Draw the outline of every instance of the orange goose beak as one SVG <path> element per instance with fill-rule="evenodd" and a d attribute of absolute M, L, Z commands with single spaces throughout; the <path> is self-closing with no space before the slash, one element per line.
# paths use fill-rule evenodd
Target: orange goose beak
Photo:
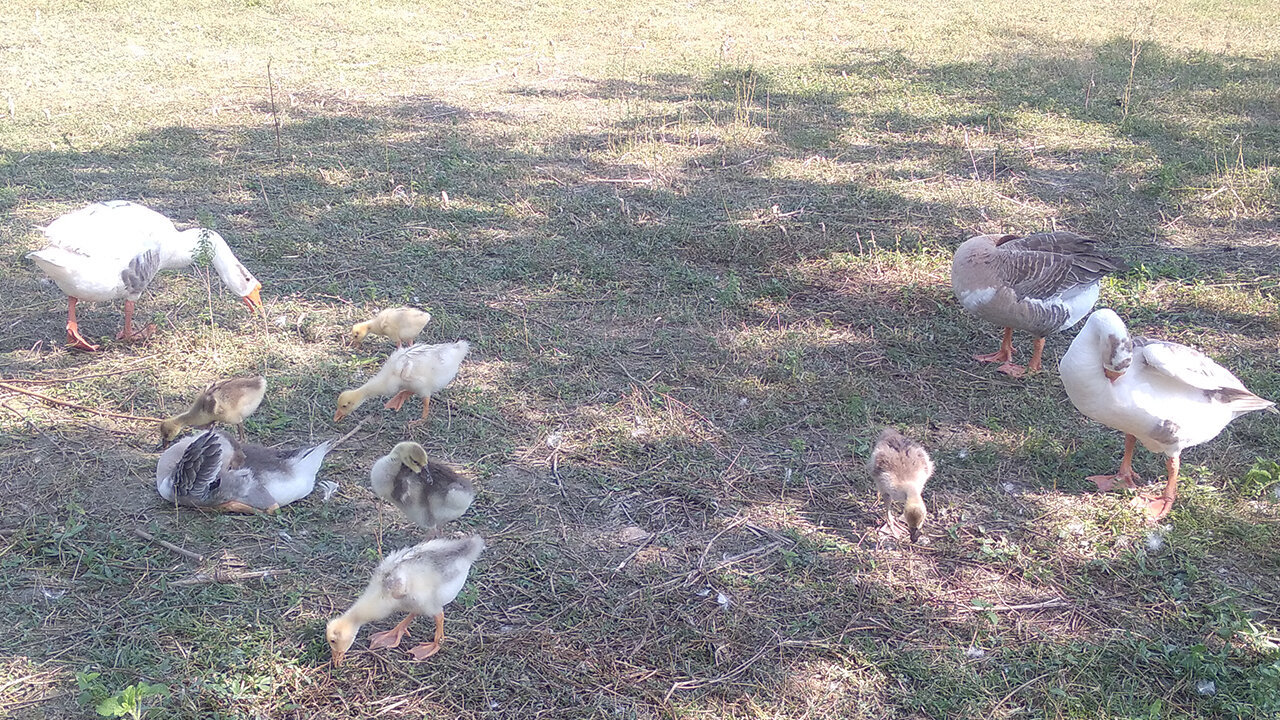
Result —
<path fill-rule="evenodd" d="M 260 298 L 261 283 L 258 283 L 250 292 L 242 297 L 242 301 L 251 313 L 255 314 L 261 309 L 265 314 L 265 308 Z"/>

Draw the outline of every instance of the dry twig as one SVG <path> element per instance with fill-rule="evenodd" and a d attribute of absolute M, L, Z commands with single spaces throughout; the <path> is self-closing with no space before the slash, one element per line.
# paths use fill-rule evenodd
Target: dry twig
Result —
<path fill-rule="evenodd" d="M 978 606 L 964 606 L 957 608 L 958 611 L 977 612 L 997 612 L 1042 609 L 1046 608 L 1067 606 L 1069 603 L 1065 598 L 1057 597 L 1038 602 L 1014 605 L 1003 605 L 982 607 Z"/>
<path fill-rule="evenodd" d="M 133 533 L 139 537 L 159 545 L 176 553 L 184 557 L 200 562 L 204 562 L 204 556 L 189 550 L 180 547 L 166 541 L 157 538 L 144 530 L 134 527 Z"/>
<path fill-rule="evenodd" d="M 187 578 L 169 583 L 173 586 L 193 586 L 203 584 L 233 582 L 249 579 L 270 577 L 278 575 L 288 574 L 289 570 L 273 569 L 266 570 L 222 572 L 216 571 L 209 573 L 202 572 Z"/>
<path fill-rule="evenodd" d="M 102 416 L 131 420 L 156 423 L 163 422 L 163 418 L 132 415 L 99 410 L 82 405 L 49 397 L 45 395 L 13 386 L 4 382 L 0 382 L 0 388 L 14 392 L 34 397 L 49 403 L 72 408 Z"/>

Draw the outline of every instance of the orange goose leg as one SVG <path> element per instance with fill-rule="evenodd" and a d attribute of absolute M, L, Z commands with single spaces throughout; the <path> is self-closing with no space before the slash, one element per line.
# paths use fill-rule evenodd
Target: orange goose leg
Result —
<path fill-rule="evenodd" d="M 371 635 L 370 649 L 387 648 L 393 648 L 398 646 L 403 636 L 408 634 L 408 627 L 410 623 L 417 615 L 410 613 L 397 625 L 391 630 Z"/>
<path fill-rule="evenodd" d="M 151 324 L 137 332 L 133 332 L 132 323 L 135 306 L 135 301 L 131 300 L 126 300 L 124 304 L 124 328 L 116 337 L 117 340 L 131 341 L 145 339 L 155 332 L 156 326 Z"/>
<path fill-rule="evenodd" d="M 402 407 L 405 401 L 415 394 L 411 391 L 406 390 L 398 393 L 385 403 L 384 407 L 394 410 L 399 411 Z"/>
<path fill-rule="evenodd" d="M 67 336 L 67 341 L 71 348 L 79 349 L 91 352 L 97 351 L 99 346 L 94 345 L 85 340 L 78 330 L 78 323 L 76 317 L 76 307 L 78 302 L 78 298 L 72 296 L 68 296 L 68 321 L 66 326 Z"/>
<path fill-rule="evenodd" d="M 978 355 L 974 355 L 972 359 L 982 362 L 997 362 L 1002 363 L 998 370 L 1013 377 L 1020 377 L 1025 374 L 1025 370 L 1020 366 L 1012 363 L 1013 351 L 1012 338 L 1014 330 L 1010 327 L 1005 327 L 1002 342 L 999 350 L 994 353 Z"/>
<path fill-rule="evenodd" d="M 1113 489 L 1118 479 L 1127 489 L 1137 489 L 1136 481 L 1141 479 L 1132 469 L 1132 459 L 1136 446 L 1136 437 L 1130 434 L 1125 435 L 1125 449 L 1121 464 L 1117 473 L 1113 475 L 1101 475 L 1091 476 L 1087 478 L 1095 483 L 1100 491 L 1109 491 Z"/>
<path fill-rule="evenodd" d="M 239 501 L 232 500 L 224 503 L 216 507 L 217 511 L 232 512 L 252 514 L 258 514 L 264 511 Z M 268 514 L 277 508 L 273 507 L 266 510 Z"/>
<path fill-rule="evenodd" d="M 1041 364 L 1042 356 L 1046 340 L 1043 336 L 1035 339 L 1033 346 L 1033 355 L 1026 367 L 1026 371 L 1031 373 L 1038 372 L 1041 368 Z"/>
<path fill-rule="evenodd" d="M 1180 466 L 1180 455 L 1166 458 L 1167 480 L 1163 493 L 1159 496 L 1142 496 L 1137 500 L 1144 505 L 1149 517 L 1149 522 L 1154 523 L 1164 518 L 1170 513 L 1176 497 L 1177 483 Z"/>
<path fill-rule="evenodd" d="M 423 660 L 437 653 L 440 648 L 440 643 L 444 638 L 444 616 L 442 611 L 435 616 L 435 634 L 433 640 L 427 643 L 423 643 L 410 649 L 408 652 L 415 660 Z"/>
<path fill-rule="evenodd" d="M 421 417 L 418 419 L 410 422 L 407 424 L 411 427 L 419 425 L 425 422 L 428 416 L 429 408 L 430 396 L 423 399 L 423 407 Z"/>

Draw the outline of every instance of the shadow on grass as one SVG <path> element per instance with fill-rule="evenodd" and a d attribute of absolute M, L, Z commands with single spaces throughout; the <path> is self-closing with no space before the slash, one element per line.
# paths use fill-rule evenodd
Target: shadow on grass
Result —
<path fill-rule="evenodd" d="M 920 66 L 896 54 L 768 73 L 751 69 L 572 84 L 567 90 L 514 87 L 511 97 L 597 102 L 604 120 L 529 138 L 518 114 L 475 111 L 425 96 L 382 107 L 304 96 L 276 135 L 269 125 L 160 129 L 106 149 L 4 156 L 3 181 L 23 203 L 59 206 L 37 220 L 28 209 L 7 231 L 0 304 L 15 321 L 0 344 L 4 374 L 114 372 L 135 359 L 160 358 L 151 368 L 57 390 L 111 408 L 177 407 L 213 374 L 269 371 L 273 393 L 251 427 L 270 443 L 329 436 L 333 396 L 380 359 L 333 343 L 347 324 L 388 303 L 428 304 L 435 316 L 424 340 L 471 339 L 474 351 L 424 435 L 430 450 L 479 472 L 482 498 L 465 523 L 495 539 L 458 606 L 447 651 L 423 666 L 364 652 L 352 668 L 312 683 L 324 656 L 318 627 L 357 593 L 380 551 L 413 535 L 397 518 L 383 521 L 363 484 L 369 463 L 402 435 L 402 418 L 383 412 L 332 465 L 343 487 L 332 505 L 312 498 L 270 520 L 157 513 L 148 488 L 152 457 L 120 446 L 153 442 L 152 429 L 87 428 L 34 404 L 6 418 L 6 484 L 23 502 L 0 509 L 0 520 L 27 528 L 8 537 L 7 621 L 28 632 L 0 640 L 2 652 L 68 667 L 108 667 L 114 681 L 175 677 L 174 709 L 205 712 L 229 703 L 245 713 L 334 702 L 363 677 L 372 701 L 403 695 L 419 710 L 483 716 L 603 714 L 633 716 L 823 709 L 857 716 L 952 717 L 1006 713 L 1145 715 L 1159 702 L 1186 714 L 1239 714 L 1263 703 L 1275 652 L 1242 637 L 1242 586 L 1208 571 L 1230 554 L 1261 584 L 1276 584 L 1272 532 L 1205 549 L 1175 535 L 1165 555 L 1133 550 L 1146 534 L 1109 501 L 1068 495 L 1115 449 L 1110 434 L 1076 417 L 1052 374 L 1013 383 L 965 361 L 971 345 L 995 344 L 995 335 L 955 309 L 944 277 L 950 249 L 968 233 L 1011 226 L 1030 231 L 1056 220 L 1178 277 L 1179 233 L 1223 220 L 1197 211 L 1181 188 L 1219 183 L 1223 132 L 1247 136 L 1233 170 L 1244 184 L 1270 172 L 1261 149 L 1278 131 L 1268 106 L 1247 99 L 1277 68 L 1243 58 L 1171 56 L 1150 45 L 1139 58 L 1127 114 L 1110 97 L 1128 79 L 1129 57 L 1118 41 L 1097 48 L 945 66 Z M 36 225 L 82 203 L 109 197 L 137 199 L 189 225 L 205 212 L 266 285 L 267 323 L 246 321 L 229 298 L 190 275 L 167 275 L 141 303 L 168 320 L 162 340 L 88 357 L 48 349 L 62 337 L 61 299 L 21 257 Z M 901 551 L 867 540 L 877 520 L 859 466 L 873 432 L 884 423 L 909 425 L 941 458 L 932 547 Z M 267 586 L 212 586 L 182 595 L 138 581 L 179 561 L 120 531 L 135 523 L 294 573 Z M 31 459 L 25 413 L 60 447 L 93 457 L 71 477 Z M 1245 234 L 1272 227 L 1253 207 L 1275 189 L 1249 185 L 1229 220 Z M 21 603 L 46 575 L 66 584 L 79 605 Z M 1172 597 L 1171 565 L 1202 573 L 1183 598 Z M 982 612 L 980 604 L 1031 605 L 1049 596 L 1062 605 Z M 113 329 L 112 310 L 86 311 L 84 323 Z M 1265 435 L 1242 442 L 1235 455 L 1267 452 Z M 64 626 L 83 635 L 80 645 L 56 645 Z M 1250 319 L 1211 315 L 1233 333 Z M 1203 678 L 1222 682 L 1216 696 L 1195 689 Z M 1074 533 L 1071 502 L 1091 530 Z M 1274 616 L 1251 618 L 1265 638 Z M 1243 264 L 1210 269 L 1237 278 Z M 1239 529 L 1226 512 L 1213 526 Z"/>

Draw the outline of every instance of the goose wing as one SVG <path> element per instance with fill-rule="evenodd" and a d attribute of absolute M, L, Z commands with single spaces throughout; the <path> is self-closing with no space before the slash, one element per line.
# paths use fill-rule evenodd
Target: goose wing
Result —
<path fill-rule="evenodd" d="M 249 378 L 231 378 L 213 382 L 203 391 L 197 403 L 210 414 L 222 416 L 241 409 L 246 410 L 245 415 L 251 414 L 261 401 L 266 389 L 266 382 L 264 376 Z"/>
<path fill-rule="evenodd" d="M 223 464 L 223 446 L 215 432 L 210 429 L 188 445 L 173 472 L 176 495 L 201 500 L 209 500 L 216 494 L 221 484 L 221 472 Z"/>
<path fill-rule="evenodd" d="M 418 545 L 396 551 L 388 555 L 380 565 L 381 585 L 386 594 L 396 599 L 402 599 L 409 594 L 412 584 L 412 577 L 430 571 L 430 564 L 426 562 L 427 542 Z"/>
<path fill-rule="evenodd" d="M 429 365 L 439 364 L 439 354 L 434 345 L 415 344 L 398 351 L 396 371 L 401 380 L 410 381 L 416 378 L 419 368 Z"/>
<path fill-rule="evenodd" d="M 191 408 L 192 411 L 196 411 L 205 416 L 211 416 L 215 414 L 218 408 L 218 403 L 215 395 L 223 381 L 216 381 L 211 383 L 198 395 Z"/>
<path fill-rule="evenodd" d="M 395 372 L 405 383 L 412 384 L 427 380 L 434 384 L 433 392 L 448 384 L 455 376 L 462 361 L 469 351 L 469 344 L 465 341 L 432 345 L 416 344 L 398 351 L 387 363 L 396 361 Z"/>
<path fill-rule="evenodd" d="M 1094 240 L 1071 232 L 1059 231 L 1005 239 L 998 242 L 1000 260 L 996 268 L 999 279 L 1021 297 L 1050 298 L 1075 288 L 1084 287 L 1095 283 L 1103 276 L 1119 268 L 1120 262 L 1096 249 Z"/>
<path fill-rule="evenodd" d="M 158 247 L 152 247 L 142 252 L 128 261 L 125 267 L 121 272 L 121 277 L 129 297 L 137 297 L 146 289 L 161 267 L 162 255 Z"/>
<path fill-rule="evenodd" d="M 1245 390 L 1244 385 L 1229 371 L 1198 350 L 1181 344 L 1139 337 L 1133 339 L 1135 351 L 1140 355 L 1146 366 L 1167 377 L 1203 390 L 1213 390 L 1228 389 Z"/>
<path fill-rule="evenodd" d="M 161 238 L 176 232 L 173 223 L 162 215 L 140 205 L 126 201 L 107 201 L 93 204 L 59 217 L 43 229 L 50 245 L 74 254 L 99 260 L 114 260 L 125 263 L 151 248 L 158 248 Z"/>

